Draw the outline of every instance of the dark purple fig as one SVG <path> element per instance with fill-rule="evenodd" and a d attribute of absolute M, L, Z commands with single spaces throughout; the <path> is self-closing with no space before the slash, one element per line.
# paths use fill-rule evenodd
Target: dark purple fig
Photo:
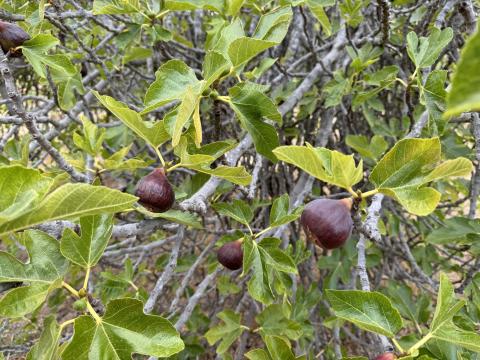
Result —
<path fill-rule="evenodd" d="M 395 360 L 396 358 L 396 357 L 393 353 L 389 352 L 380 355 L 375 358 L 375 360 Z"/>
<path fill-rule="evenodd" d="M 353 226 L 353 222 L 351 218 L 350 211 L 352 203 L 350 199 L 335 200 L 329 199 L 318 199 L 310 202 L 306 205 L 301 217 L 301 223 L 309 239 L 314 241 L 318 245 L 326 249 L 332 249 L 337 248 L 343 245 L 349 237 L 352 231 Z"/>
<path fill-rule="evenodd" d="M 230 242 L 225 244 L 218 250 L 217 254 L 217 258 L 220 263 L 225 267 L 231 270 L 237 270 L 241 268 L 243 263 L 243 256 L 242 243 L 241 239 L 236 241 Z"/>
<path fill-rule="evenodd" d="M 7 22 L 0 21 L 0 44 L 4 53 L 10 52 L 12 56 L 16 57 L 21 56 L 21 50 L 14 51 L 16 47 L 20 46 L 26 41 L 30 39 L 30 36 L 22 28 L 15 24 Z"/>
<path fill-rule="evenodd" d="M 144 177 L 139 181 L 135 195 L 139 197 L 139 203 L 141 204 L 149 210 L 155 212 L 165 212 L 171 208 L 175 200 L 175 194 L 173 189 L 166 176 L 163 168 L 157 168 L 149 174 Z"/>

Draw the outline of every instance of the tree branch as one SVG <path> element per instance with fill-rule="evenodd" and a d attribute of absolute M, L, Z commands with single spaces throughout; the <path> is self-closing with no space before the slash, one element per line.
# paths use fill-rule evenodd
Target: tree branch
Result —
<path fill-rule="evenodd" d="M 35 116 L 25 110 L 21 97 L 16 88 L 15 82 L 8 65 L 8 60 L 2 50 L 0 48 L 0 72 L 2 75 L 4 82 L 6 91 L 10 100 L 12 100 L 12 106 L 10 107 L 11 115 L 20 117 L 32 136 L 40 145 L 56 162 L 59 167 L 70 175 L 73 180 L 79 182 L 88 182 L 88 178 L 83 174 L 76 171 L 61 155 L 41 133 L 35 123 Z"/>

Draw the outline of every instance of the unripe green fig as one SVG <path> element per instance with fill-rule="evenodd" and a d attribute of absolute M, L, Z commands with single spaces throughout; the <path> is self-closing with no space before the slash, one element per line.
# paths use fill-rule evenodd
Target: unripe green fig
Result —
<path fill-rule="evenodd" d="M 77 299 L 73 304 L 73 308 L 77 311 L 85 311 L 87 308 L 86 304 L 85 299 Z"/>
<path fill-rule="evenodd" d="M 301 217 L 301 223 L 309 239 L 313 241 L 318 245 L 326 249 L 333 249 L 342 246 L 350 236 L 353 228 L 353 222 L 350 213 L 352 203 L 351 199 L 334 200 L 330 199 L 318 199 L 310 202 L 305 207 Z"/>
<path fill-rule="evenodd" d="M 78 293 L 79 297 L 82 298 L 86 297 L 87 295 L 87 290 L 84 288 L 83 288 L 79 290 Z"/>
<path fill-rule="evenodd" d="M 395 360 L 396 358 L 396 357 L 393 353 L 389 352 L 380 355 L 375 358 L 375 360 Z"/>
<path fill-rule="evenodd" d="M 171 208 L 175 200 L 175 194 L 173 189 L 166 176 L 163 168 L 157 168 L 149 174 L 142 178 L 138 183 L 135 195 L 139 197 L 139 203 L 151 211 L 156 212 L 165 212 Z"/>
<path fill-rule="evenodd" d="M 242 243 L 241 239 L 236 241 L 230 242 L 225 244 L 218 250 L 217 254 L 217 258 L 220 263 L 225 267 L 231 270 L 237 270 L 241 268 L 243 263 L 243 256 Z"/>
<path fill-rule="evenodd" d="M 0 44 L 4 53 L 10 52 L 12 56 L 16 57 L 21 56 L 21 51 L 14 51 L 15 48 L 22 45 L 26 41 L 30 39 L 30 36 L 22 28 L 15 24 L 7 22 L 0 21 Z"/>

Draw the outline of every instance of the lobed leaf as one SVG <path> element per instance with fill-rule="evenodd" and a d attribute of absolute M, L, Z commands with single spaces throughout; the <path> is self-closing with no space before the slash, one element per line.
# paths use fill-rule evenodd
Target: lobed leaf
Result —
<path fill-rule="evenodd" d="M 107 245 L 112 233 L 113 227 L 113 214 L 104 214 L 102 215 L 87 216 L 80 219 L 81 235 L 77 235 L 72 229 L 66 228 L 63 233 L 61 241 L 60 249 L 63 255 L 71 261 L 85 268 L 90 268 L 96 265 L 100 259 Z"/>
<path fill-rule="evenodd" d="M 74 335 L 62 355 L 63 360 L 86 360 L 102 358 L 108 358 L 122 360 L 130 360 L 133 353 L 162 357 L 166 357 L 176 354 L 184 349 L 184 344 L 178 333 L 169 321 L 159 316 L 147 315 L 143 312 L 143 303 L 137 299 L 124 298 L 113 300 L 107 304 L 104 315 L 98 323 L 91 316 L 80 316 L 75 320 Z"/>

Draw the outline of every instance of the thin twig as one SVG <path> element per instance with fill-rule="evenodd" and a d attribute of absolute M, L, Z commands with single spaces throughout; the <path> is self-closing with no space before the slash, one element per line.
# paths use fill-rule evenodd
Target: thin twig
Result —
<path fill-rule="evenodd" d="M 170 258 L 162 274 L 158 279 L 153 290 L 150 293 L 149 297 L 146 302 L 144 308 L 144 313 L 151 313 L 155 305 L 157 300 L 166 284 L 171 278 L 173 274 L 176 267 L 181 244 L 184 237 L 185 226 L 180 226 L 177 233 L 176 237 L 176 241 L 171 253 Z"/>

